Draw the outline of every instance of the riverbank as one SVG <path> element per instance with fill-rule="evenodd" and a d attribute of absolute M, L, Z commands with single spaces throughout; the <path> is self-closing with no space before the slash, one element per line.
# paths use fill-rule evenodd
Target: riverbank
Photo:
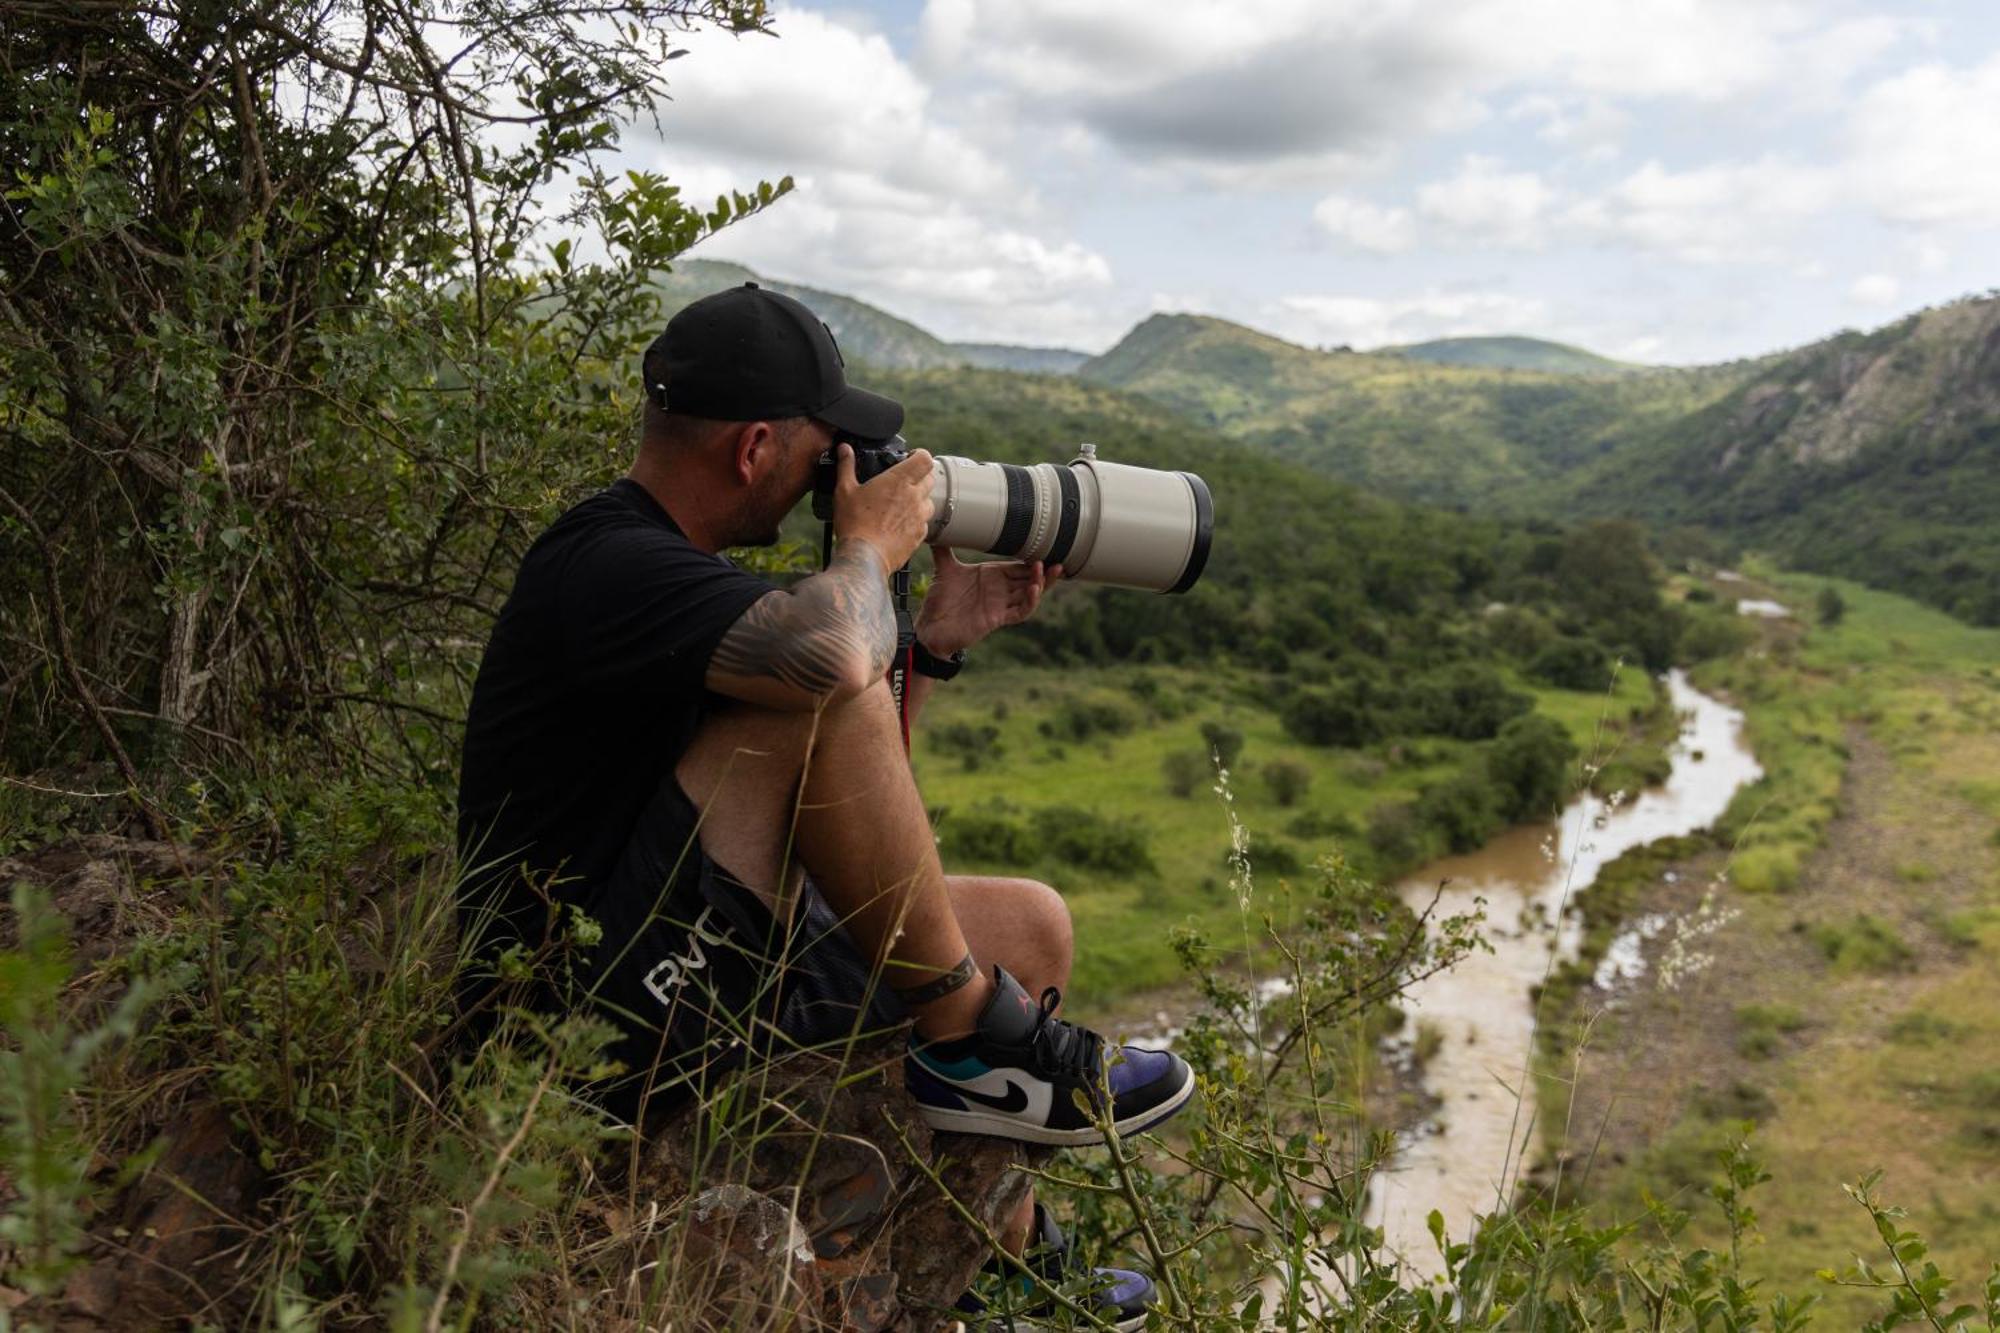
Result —
<path fill-rule="evenodd" d="M 1678 722 L 1663 784 L 1643 790 L 1581 795 L 1552 826 L 1514 829 L 1476 852 L 1433 864 L 1403 886 L 1411 905 L 1435 899 L 1445 915 L 1486 911 L 1485 947 L 1447 972 L 1425 979 L 1406 994 L 1404 1044 L 1428 1046 L 1422 1087 L 1438 1104 L 1435 1116 L 1401 1144 L 1390 1170 L 1377 1176 L 1369 1221 L 1383 1229 L 1387 1246 L 1425 1273 L 1439 1266 L 1427 1219 L 1436 1208 L 1453 1239 L 1465 1239 L 1475 1218 L 1507 1204 L 1533 1147 L 1533 1129 L 1545 1111 L 1532 1074 L 1540 1009 L 1535 996 L 1549 977 L 1575 958 L 1585 934 L 1574 904 L 1630 853 L 1706 832 L 1762 769 L 1741 741 L 1742 714 L 1692 687 L 1678 670 L 1665 683 Z"/>
<path fill-rule="evenodd" d="M 1623 947 L 1620 968 L 1575 968 L 1547 998 L 1541 1087 L 1562 1112 L 1543 1121 L 1545 1159 L 1529 1183 L 1610 1208 L 1609 1217 L 1643 1222 L 1645 1194 L 1696 1212 L 1696 1241 L 1719 1240 L 1698 1204 L 1720 1147 L 1746 1118 L 1773 1179 L 1759 1195 L 1762 1241 L 1745 1256 L 1749 1272 L 1796 1290 L 1833 1254 L 1870 1249 L 1874 1229 L 1839 1187 L 1881 1167 L 1886 1191 L 1909 1210 L 1945 1271 L 1976 1277 L 2000 1254 L 2000 1214 L 1987 1187 L 2000 1161 L 2000 949 L 2000 633 L 1974 630 L 1900 599 L 1839 583 L 1840 621 L 1818 624 L 1813 611 L 1827 582 L 1754 570 L 1716 593 L 1795 608 L 1792 617 L 1759 619 L 1751 650 L 1695 675 L 1747 704 L 1747 734 L 1770 772 L 1731 809 L 1717 836 L 1639 853 L 1610 870 L 1592 928 Z M 1825 1323 L 1856 1327 L 1868 1301 L 1831 1289 Z M 1693 925 L 1685 915 L 1688 885 L 1701 885 L 1711 908 Z"/>

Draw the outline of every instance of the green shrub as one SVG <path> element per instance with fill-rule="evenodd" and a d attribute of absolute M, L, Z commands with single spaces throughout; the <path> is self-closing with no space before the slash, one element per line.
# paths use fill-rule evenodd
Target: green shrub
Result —
<path fill-rule="evenodd" d="M 958 757 L 965 772 L 977 771 L 989 761 L 999 759 L 1004 753 L 998 726 L 989 722 L 955 721 L 935 724 L 924 729 L 927 745 L 938 753 Z"/>
<path fill-rule="evenodd" d="M 1730 862 L 1729 875 L 1732 882 L 1743 892 L 1758 894 L 1787 892 L 1798 883 L 1800 854 L 1796 846 L 1752 846 L 1738 851 Z"/>
<path fill-rule="evenodd" d="M 1110 818 L 1092 811 L 1069 806 L 1052 806 L 1039 809 L 1032 816 L 1033 838 L 1044 856 L 1072 867 L 1120 874 L 1153 870 L 1154 865 L 1145 828 L 1136 821 Z"/>
<path fill-rule="evenodd" d="M 1918 1009 L 1906 1012 L 1891 1022 L 1885 1032 L 1892 1042 L 1907 1045 L 1931 1045 L 1955 1040 L 1964 1035 L 1964 1025 L 1925 1010 Z"/>
<path fill-rule="evenodd" d="M 1825 923 L 1813 929 L 1812 938 L 1823 955 L 1837 970 L 1866 972 L 1886 972 L 1907 970 L 1914 962 L 1914 952 L 1890 924 L 1870 914 L 1861 913 L 1845 924 Z"/>
<path fill-rule="evenodd" d="M 1245 738 L 1240 730 L 1215 721 L 1203 721 L 1200 726 L 1200 731 L 1209 753 L 1217 759 L 1223 767 L 1233 769 L 1243 750 Z"/>
<path fill-rule="evenodd" d="M 1766 1122 L 1776 1114 L 1776 1104 L 1767 1092 L 1753 1084 L 1738 1080 L 1724 1088 L 1714 1089 L 1705 1087 L 1697 1089 L 1694 1099 L 1694 1108 L 1699 1115 L 1711 1121 L 1743 1121 Z"/>
<path fill-rule="evenodd" d="M 1162 773 L 1169 794 L 1184 799 L 1189 797 L 1214 774 L 1210 760 L 1200 752 L 1178 750 L 1167 753 L 1162 760 Z"/>
<path fill-rule="evenodd" d="M 1382 863 L 1393 870 L 1407 867 L 1425 859 L 1429 849 L 1425 829 L 1417 814 L 1414 801 L 1389 801 L 1377 805 L 1369 812 L 1366 833 L 1368 845 Z"/>
<path fill-rule="evenodd" d="M 1484 778 L 1463 774 L 1423 790 L 1415 804 L 1415 816 L 1421 825 L 1436 832 L 1451 852 L 1467 852 L 1476 849 L 1502 822 L 1494 791 Z"/>
<path fill-rule="evenodd" d="M 951 857 L 976 862 L 1022 867 L 1032 864 L 1036 857 L 1035 842 L 1028 829 L 1019 821 L 999 812 L 982 810 L 956 814 L 947 819 L 940 830 L 940 844 Z"/>
<path fill-rule="evenodd" d="M 1961 1097 L 1969 1105 L 1976 1109 L 1988 1111 L 2000 1111 L 2000 1069 L 1989 1069 L 1976 1070 L 1968 1079 L 1961 1089 Z"/>
<path fill-rule="evenodd" d="M 1581 691 L 1603 690 L 1609 687 L 1612 675 L 1610 658 L 1603 646 L 1594 640 L 1575 636 L 1565 636 L 1536 655 L 1525 669 L 1531 678 L 1557 688 Z"/>
<path fill-rule="evenodd" d="M 1764 1059 L 1776 1054 L 1782 1045 L 1781 1037 L 1802 1031 L 1807 1025 L 1805 1016 L 1789 1005 L 1752 1003 L 1740 1006 L 1734 1012 L 1738 1027 L 1737 1050 L 1747 1058 Z"/>
<path fill-rule="evenodd" d="M 1070 697 L 1062 701 L 1051 716 L 1042 720 L 1037 728 L 1042 735 L 1059 741 L 1082 742 L 1100 736 L 1115 736 L 1129 733 L 1137 723 L 1131 711 L 1115 701 Z"/>
<path fill-rule="evenodd" d="M 1533 714 L 1508 721 L 1485 756 L 1485 769 L 1494 792 L 1500 817 L 1511 823 L 1549 817 L 1559 811 L 1569 793 L 1571 770 L 1577 752 L 1565 727 L 1548 717 Z"/>
<path fill-rule="evenodd" d="M 1300 690 L 1281 709 L 1281 720 L 1288 733 L 1305 744 L 1351 748 L 1369 744 L 1388 735 L 1392 717 L 1370 700 L 1350 682 L 1331 687 Z"/>
<path fill-rule="evenodd" d="M 1312 771 L 1304 765 L 1294 760 L 1273 760 L 1264 764 L 1261 771 L 1265 782 L 1278 805 L 1287 808 L 1294 806 L 1309 791 L 1312 781 Z"/>
<path fill-rule="evenodd" d="M 1294 816 L 1285 826 L 1286 833 L 1295 838 L 1310 840 L 1323 837 L 1358 838 L 1362 833 L 1362 828 L 1346 815 L 1310 810 Z"/>
<path fill-rule="evenodd" d="M 1495 736 L 1508 721 L 1533 709 L 1532 698 L 1509 689 L 1503 677 L 1492 667 L 1476 663 L 1461 663 L 1419 679 L 1403 694 L 1397 714 L 1399 732 L 1450 737 L 1465 740 L 1483 740 Z"/>

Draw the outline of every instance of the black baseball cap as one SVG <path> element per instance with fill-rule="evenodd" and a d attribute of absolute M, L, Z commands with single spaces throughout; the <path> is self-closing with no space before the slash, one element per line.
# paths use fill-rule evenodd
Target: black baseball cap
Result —
<path fill-rule="evenodd" d="M 645 352 L 642 367 L 647 395 L 663 410 L 728 422 L 813 417 L 862 439 L 886 439 L 899 433 L 905 414 L 900 402 L 847 385 L 842 357 L 830 329 L 802 302 L 752 282 L 703 297 L 677 312 Z"/>

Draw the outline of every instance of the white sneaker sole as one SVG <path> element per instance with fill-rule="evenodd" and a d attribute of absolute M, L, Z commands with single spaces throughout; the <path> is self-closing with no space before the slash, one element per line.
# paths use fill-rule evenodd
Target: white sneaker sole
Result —
<path fill-rule="evenodd" d="M 1104 1143 L 1104 1136 L 1095 1124 L 1067 1130 L 1036 1125 L 1002 1113 L 979 1110 L 956 1110 L 919 1104 L 921 1117 L 935 1130 L 1009 1139 L 1052 1146 L 1087 1146 Z M 1120 1138 L 1146 1131 L 1169 1118 L 1186 1103 L 1194 1091 L 1195 1081 L 1192 1076 L 1171 1099 L 1115 1125 Z"/>

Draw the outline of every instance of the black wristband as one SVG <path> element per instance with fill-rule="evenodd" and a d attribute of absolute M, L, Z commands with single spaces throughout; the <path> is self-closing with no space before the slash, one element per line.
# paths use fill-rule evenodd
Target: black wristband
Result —
<path fill-rule="evenodd" d="M 942 658 L 931 653 L 920 640 L 913 641 L 912 669 L 918 674 L 940 681 L 947 681 L 959 674 L 965 663 L 965 653 L 962 649 Z"/>

